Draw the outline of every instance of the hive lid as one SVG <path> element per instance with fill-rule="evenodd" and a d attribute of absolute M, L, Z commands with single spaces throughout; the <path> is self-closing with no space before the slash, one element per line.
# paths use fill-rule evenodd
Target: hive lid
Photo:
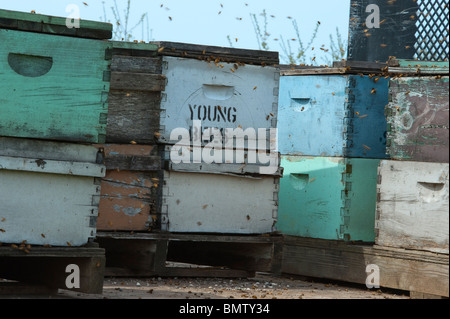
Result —
<path fill-rule="evenodd" d="M 403 76 L 432 75 L 448 75 L 449 69 L 449 62 L 442 62 L 426 61 L 397 59 L 393 58 L 385 63 L 361 61 L 335 61 L 332 66 L 291 65 L 280 65 L 280 74 L 284 76 L 315 75 L 357 74 L 370 75 L 370 74 L 386 76 L 395 76 L 399 74 Z"/>
<path fill-rule="evenodd" d="M 154 44 L 150 43 L 137 42 L 117 41 L 112 41 L 112 49 L 113 55 L 131 56 L 150 57 L 157 55 L 158 46 Z"/>
<path fill-rule="evenodd" d="M 21 12 L 5 10 L 0 10 L 0 29 L 9 29 L 23 31 L 43 33 L 84 38 L 99 39 L 111 39 L 113 26 L 112 24 L 85 20 L 80 20 L 80 28 L 68 28 L 66 25 L 66 18 L 37 14 Z"/>
<path fill-rule="evenodd" d="M 185 43 L 157 41 L 152 42 L 158 46 L 158 55 L 188 58 L 204 60 L 213 62 L 217 60 L 219 62 L 234 63 L 241 63 L 266 66 L 279 65 L 279 53 L 274 51 L 266 51 L 254 50 L 240 49 L 225 47 L 211 46 Z"/>
<path fill-rule="evenodd" d="M 289 76 L 290 75 L 324 75 L 347 74 L 382 74 L 387 72 L 387 64 L 385 63 L 372 62 L 360 61 L 336 61 L 330 66 L 322 66 L 300 65 L 280 65 L 281 75 Z"/>

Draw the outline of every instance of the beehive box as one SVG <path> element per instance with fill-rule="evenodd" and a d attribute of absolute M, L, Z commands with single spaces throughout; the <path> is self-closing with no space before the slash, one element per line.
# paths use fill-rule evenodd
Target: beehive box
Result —
<path fill-rule="evenodd" d="M 99 206 L 99 216 L 97 226 L 98 231 L 148 231 L 160 229 L 161 184 L 162 174 L 161 166 L 162 160 L 161 153 L 157 145 L 137 145 L 107 144 L 105 145 L 96 145 L 105 155 L 106 176 L 102 179 L 101 196 Z"/>
<path fill-rule="evenodd" d="M 228 174 L 251 175 L 275 175 L 281 177 L 283 172 L 280 166 L 281 160 L 280 154 L 274 150 L 245 150 L 220 148 L 218 149 L 203 147 L 196 147 L 180 145 L 164 145 L 163 148 L 164 169 L 182 172 L 194 172 L 205 173 Z"/>
<path fill-rule="evenodd" d="M 410 161 L 429 162 L 448 163 L 449 159 L 449 76 L 410 76 L 391 79 L 389 87 L 390 101 L 386 114 L 388 124 L 387 145 L 387 151 L 392 159 Z"/>
<path fill-rule="evenodd" d="M 107 39 L 111 37 L 112 25 L 82 20 L 79 29 L 70 29 L 66 27 L 66 19 L 62 18 L 0 10 L 0 79 L 0 135 L 5 136 L 88 143 L 104 143 L 108 108 L 109 74 L 110 58 L 106 53 L 110 45 Z"/>
<path fill-rule="evenodd" d="M 281 165 L 284 169 L 284 175 L 280 182 L 279 207 L 277 230 L 286 235 L 333 240 L 375 242 L 375 231 L 374 227 L 375 219 L 376 201 L 377 169 L 380 159 L 365 159 L 333 157 L 283 156 Z"/>
<path fill-rule="evenodd" d="M 280 93 L 278 118 L 279 150 L 282 155 L 357 157 L 362 158 L 387 158 L 386 151 L 386 128 L 385 107 L 388 103 L 388 81 L 381 73 L 381 69 L 376 73 L 361 75 L 351 73 L 344 69 L 308 69 L 289 71 L 284 72 L 280 80 Z"/>
<path fill-rule="evenodd" d="M 135 43 L 112 41 L 111 83 L 109 95 L 109 106 L 106 142 L 113 144 L 127 144 L 132 141 L 142 144 L 153 144 L 158 140 L 156 135 L 159 131 L 161 91 L 165 88 L 165 79 L 162 74 L 162 61 L 157 55 L 157 46 L 153 44 Z"/>
<path fill-rule="evenodd" d="M 110 110 L 108 122 L 108 143 L 128 143 L 134 141 L 140 144 L 156 143 L 173 144 L 179 142 L 178 135 L 170 137 L 175 129 L 185 130 L 193 140 L 193 120 L 202 121 L 202 128 L 218 128 L 224 136 L 224 129 L 255 129 L 264 129 L 267 137 L 267 148 L 269 148 L 269 129 L 276 127 L 279 71 L 274 65 L 278 64 L 278 53 L 245 50 L 166 42 L 158 42 L 151 44 L 136 44 L 129 47 L 117 47 L 121 43 L 114 44 L 110 101 Z"/>
<path fill-rule="evenodd" d="M 379 169 L 376 221 L 376 245 L 428 251 L 448 254 L 449 250 L 449 163 L 442 163 L 383 160 L 379 164 Z"/>
<path fill-rule="evenodd" d="M 100 194 L 100 182 L 99 178 L 104 176 L 105 172 L 98 149 L 89 145 L 73 144 L 29 139 L 0 137 L 0 242 L 7 243 L 25 243 L 33 245 L 71 246 L 81 246 L 87 243 L 96 236 L 96 224 Z"/>
<path fill-rule="evenodd" d="M 207 173 L 167 171 L 165 169 L 162 199 L 161 224 L 161 229 L 168 232 L 201 233 L 257 234 L 270 233 L 275 230 L 274 225 L 277 219 L 279 180 L 278 176 L 262 175 L 256 177 L 241 175 L 211 174 Z"/>

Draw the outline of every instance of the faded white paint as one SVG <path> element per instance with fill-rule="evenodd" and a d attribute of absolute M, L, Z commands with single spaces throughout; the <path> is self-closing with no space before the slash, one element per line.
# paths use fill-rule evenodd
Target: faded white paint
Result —
<path fill-rule="evenodd" d="M 173 232 L 228 233 L 253 234 L 269 233 L 273 231 L 277 216 L 278 204 L 279 178 L 267 176 L 258 178 L 250 178 L 242 176 L 230 176 L 213 174 L 172 172 L 165 171 L 163 193 L 162 230 Z"/>
<path fill-rule="evenodd" d="M 379 183 L 378 187 L 379 197 L 377 204 L 377 214 L 376 227 L 379 231 L 375 242 L 379 245 L 414 249 L 445 253 L 449 253 L 449 164 L 439 163 L 430 163 L 386 160 L 381 162 L 379 168 Z"/>

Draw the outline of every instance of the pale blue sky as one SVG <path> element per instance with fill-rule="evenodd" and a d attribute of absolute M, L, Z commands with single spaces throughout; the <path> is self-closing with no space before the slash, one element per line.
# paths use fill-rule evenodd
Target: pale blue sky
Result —
<path fill-rule="evenodd" d="M 135 25 L 143 13 L 148 13 L 149 21 L 149 29 L 145 26 L 143 35 L 141 26 L 133 31 L 133 40 L 148 40 L 147 33 L 150 28 L 152 40 L 171 41 L 220 46 L 229 46 L 228 35 L 231 39 L 235 48 L 259 49 L 250 13 L 256 14 L 263 27 L 262 18 L 259 14 L 265 9 L 268 17 L 269 48 L 273 51 L 279 51 L 282 56 L 283 52 L 280 46 L 280 41 L 272 41 L 281 35 L 291 43 L 293 49 L 297 48 L 298 42 L 292 23 L 293 19 L 297 21 L 302 41 L 306 45 L 309 41 L 318 20 L 321 22 L 317 37 L 313 45 L 315 50 L 309 50 L 309 59 L 316 55 L 320 65 L 324 51 L 318 49 L 323 45 L 328 48 L 330 43 L 329 34 L 335 35 L 337 26 L 344 40 L 348 38 L 349 0 L 199 0 L 132 0 L 130 26 Z M 0 0 L 0 8 L 10 10 L 29 12 L 34 9 L 37 13 L 64 17 L 68 15 L 65 8 L 70 4 L 75 4 L 79 6 L 81 19 L 100 21 L 104 16 L 102 2 L 105 2 L 106 14 L 110 20 L 115 21 L 110 7 L 114 5 L 114 0 L 86 0 L 82 1 L 72 0 Z M 119 11 L 122 17 L 128 0 L 117 0 Z"/>

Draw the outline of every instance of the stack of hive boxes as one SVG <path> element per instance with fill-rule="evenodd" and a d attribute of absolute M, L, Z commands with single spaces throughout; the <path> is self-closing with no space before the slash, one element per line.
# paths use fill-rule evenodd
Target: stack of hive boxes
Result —
<path fill-rule="evenodd" d="M 297 68 L 284 67 L 280 81 L 279 120 L 279 145 L 284 173 L 280 186 L 278 230 L 286 235 L 331 240 L 374 242 L 376 237 L 374 228 L 376 203 L 377 169 L 380 159 L 386 159 L 386 129 L 385 108 L 388 103 L 388 82 L 381 67 L 373 69 L 373 65 L 361 63 L 357 68 L 345 66 L 341 67 Z"/>
<path fill-rule="evenodd" d="M 389 85 L 390 101 L 386 112 L 388 125 L 387 150 L 391 159 L 382 161 L 379 168 L 376 225 L 376 244 L 380 246 L 429 251 L 448 254 L 449 221 L 449 91 L 448 62 L 431 62 L 399 60 L 393 61 L 390 72 L 403 76 L 391 78 Z"/>
<path fill-rule="evenodd" d="M 109 86 L 109 69 L 110 61 L 106 55 L 113 25 L 82 20 L 79 28 L 67 28 L 65 18 L 0 10 L 0 208 L 0 243 L 24 243 L 32 245 L 79 246 L 86 244 L 95 237 L 100 189 L 99 178 L 104 176 L 105 168 L 102 163 L 102 155 L 92 144 L 104 142 L 108 106 L 107 101 Z"/>
<path fill-rule="evenodd" d="M 274 135 L 276 126 L 279 72 L 273 65 L 278 65 L 278 53 L 242 50 L 179 43 L 161 42 L 147 44 L 113 43 L 111 86 L 106 144 L 99 147 L 105 148 L 107 175 L 103 182 L 99 222 L 99 231 L 116 230 L 211 233 L 256 234 L 272 232 L 277 215 L 280 166 Z M 227 129 L 247 137 L 242 145 L 235 139 L 225 139 Z"/>

